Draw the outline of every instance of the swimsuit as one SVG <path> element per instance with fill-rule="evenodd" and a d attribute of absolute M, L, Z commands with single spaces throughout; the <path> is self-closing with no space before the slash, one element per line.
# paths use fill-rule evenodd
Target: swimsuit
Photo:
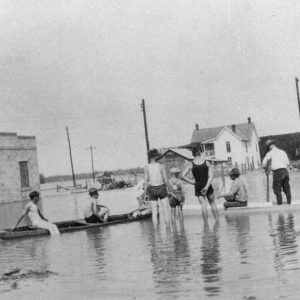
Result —
<path fill-rule="evenodd" d="M 167 189 L 166 188 L 166 184 L 161 184 L 163 185 L 155 186 L 149 186 L 148 189 L 149 196 L 149 200 L 153 201 L 157 201 L 159 199 L 163 199 L 167 197 L 168 195 Z"/>
<path fill-rule="evenodd" d="M 208 174 L 209 169 L 206 163 L 206 161 L 204 161 L 204 163 L 200 165 L 198 165 L 193 162 L 192 161 L 193 166 L 192 169 L 192 173 L 194 177 L 196 182 L 195 185 L 195 196 L 205 196 L 205 195 L 201 193 L 202 190 L 206 185 L 209 177 Z M 207 190 L 206 195 L 210 195 L 212 194 L 214 190 L 213 191 L 212 185 L 210 185 Z"/>

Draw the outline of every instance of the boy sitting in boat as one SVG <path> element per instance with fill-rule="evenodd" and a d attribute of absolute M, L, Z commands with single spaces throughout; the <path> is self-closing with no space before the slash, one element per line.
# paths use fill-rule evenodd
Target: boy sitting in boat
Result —
<path fill-rule="evenodd" d="M 31 225 L 30 227 L 34 229 L 43 229 L 48 230 L 51 235 L 60 234 L 56 225 L 50 222 L 45 218 L 41 212 L 38 207 L 38 203 L 40 199 L 38 191 L 34 191 L 29 194 L 29 196 L 31 201 L 26 205 L 23 214 L 19 220 L 18 221 L 14 229 L 12 230 L 16 230 L 18 225 L 26 214 L 29 218 L 30 219 Z"/>
<path fill-rule="evenodd" d="M 178 207 L 178 213 L 180 221 L 183 221 L 183 216 L 182 207 L 184 203 L 185 199 L 185 197 L 182 190 L 182 183 L 180 179 L 179 180 L 180 169 L 174 167 L 170 169 L 170 173 L 171 177 L 169 180 L 169 191 L 170 189 L 169 201 L 171 209 L 171 220 L 173 224 L 175 221 L 176 211 L 176 207 Z"/>
<path fill-rule="evenodd" d="M 237 168 L 233 168 L 230 173 L 229 175 L 233 182 L 229 193 L 223 194 L 218 196 L 218 198 L 224 197 L 226 201 L 224 203 L 224 208 L 226 209 L 232 207 L 243 207 L 247 206 L 247 199 L 248 201 L 247 191 L 244 183 L 239 176 L 240 176 L 239 170 Z"/>
<path fill-rule="evenodd" d="M 142 179 L 136 185 L 134 190 L 136 198 L 138 202 L 139 207 L 133 212 L 132 216 L 135 217 L 146 214 L 151 213 L 151 204 L 149 200 L 149 198 L 145 191 L 145 181 L 146 180 Z"/>
<path fill-rule="evenodd" d="M 105 206 L 98 204 L 97 200 L 99 196 L 98 190 L 95 188 L 91 188 L 90 187 L 89 192 L 90 197 L 88 198 L 87 203 L 84 209 L 84 217 L 86 222 L 89 223 L 102 223 L 102 222 L 106 223 L 108 219 L 109 215 L 109 209 Z"/>

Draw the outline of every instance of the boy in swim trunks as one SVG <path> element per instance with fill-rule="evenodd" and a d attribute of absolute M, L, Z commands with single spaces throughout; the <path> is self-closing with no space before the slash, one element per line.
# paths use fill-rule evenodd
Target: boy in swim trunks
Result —
<path fill-rule="evenodd" d="M 171 209 L 171 222 L 175 224 L 176 207 L 178 207 L 178 213 L 180 221 L 183 221 L 183 216 L 182 207 L 184 203 L 185 199 L 182 189 L 182 183 L 180 179 L 179 180 L 180 169 L 174 167 L 170 169 L 171 178 L 169 180 L 170 195 L 169 200 L 170 205 Z"/>
<path fill-rule="evenodd" d="M 164 166 L 156 161 L 160 153 L 155 149 L 153 149 L 148 152 L 150 162 L 145 168 L 145 190 L 147 190 L 149 194 L 149 198 L 151 202 L 152 212 L 152 219 L 155 225 L 157 224 L 158 202 L 160 203 L 166 224 L 168 227 L 170 224 L 170 209 L 168 196 L 167 185 L 168 182 Z"/>
<path fill-rule="evenodd" d="M 84 217 L 86 222 L 89 223 L 102 223 L 102 222 L 106 223 L 108 219 L 109 215 L 109 209 L 105 206 L 99 205 L 97 201 L 97 200 L 99 196 L 98 190 L 95 188 L 91 188 L 90 187 L 89 192 L 90 197 L 88 198 L 88 202 L 85 207 L 84 210 Z"/>

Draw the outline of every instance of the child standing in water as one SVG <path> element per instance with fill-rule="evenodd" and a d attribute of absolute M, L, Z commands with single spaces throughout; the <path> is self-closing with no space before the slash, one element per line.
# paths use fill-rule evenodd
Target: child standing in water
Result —
<path fill-rule="evenodd" d="M 182 183 L 180 179 L 179 180 L 180 169 L 174 167 L 170 169 L 171 179 L 170 177 L 169 182 L 170 196 L 169 201 L 171 209 L 171 222 L 173 223 L 175 222 L 176 212 L 176 207 L 178 207 L 178 211 L 179 219 L 182 223 L 183 219 L 183 213 L 182 209 L 185 199 L 182 189 Z"/>
<path fill-rule="evenodd" d="M 29 196 L 31 201 L 25 207 L 24 212 L 20 219 L 18 221 L 14 229 L 15 230 L 25 215 L 28 215 L 29 218 L 31 223 L 31 227 L 37 229 L 43 229 L 48 230 L 51 235 L 60 234 L 56 225 L 50 222 L 45 218 L 41 212 L 38 207 L 38 203 L 40 199 L 38 191 L 34 191 L 29 194 Z"/>

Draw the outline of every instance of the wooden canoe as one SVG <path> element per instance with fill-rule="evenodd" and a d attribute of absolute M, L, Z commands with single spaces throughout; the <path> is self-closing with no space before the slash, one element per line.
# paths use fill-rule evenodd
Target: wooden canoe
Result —
<path fill-rule="evenodd" d="M 136 218 L 132 217 L 132 213 L 127 214 L 122 214 L 109 216 L 107 223 L 86 223 L 85 220 L 74 220 L 58 222 L 53 223 L 56 224 L 60 232 L 60 233 L 71 232 L 82 230 L 84 230 L 112 225 L 123 223 L 135 222 L 136 221 L 146 219 L 150 217 L 151 213 L 135 217 Z M 5 229 L 2 231 L 0 231 L 0 239 L 14 239 L 19 238 L 36 236 L 45 235 L 49 235 L 49 232 L 47 230 L 39 229 L 33 229 L 27 226 L 17 228 L 14 232 L 12 229 Z"/>

